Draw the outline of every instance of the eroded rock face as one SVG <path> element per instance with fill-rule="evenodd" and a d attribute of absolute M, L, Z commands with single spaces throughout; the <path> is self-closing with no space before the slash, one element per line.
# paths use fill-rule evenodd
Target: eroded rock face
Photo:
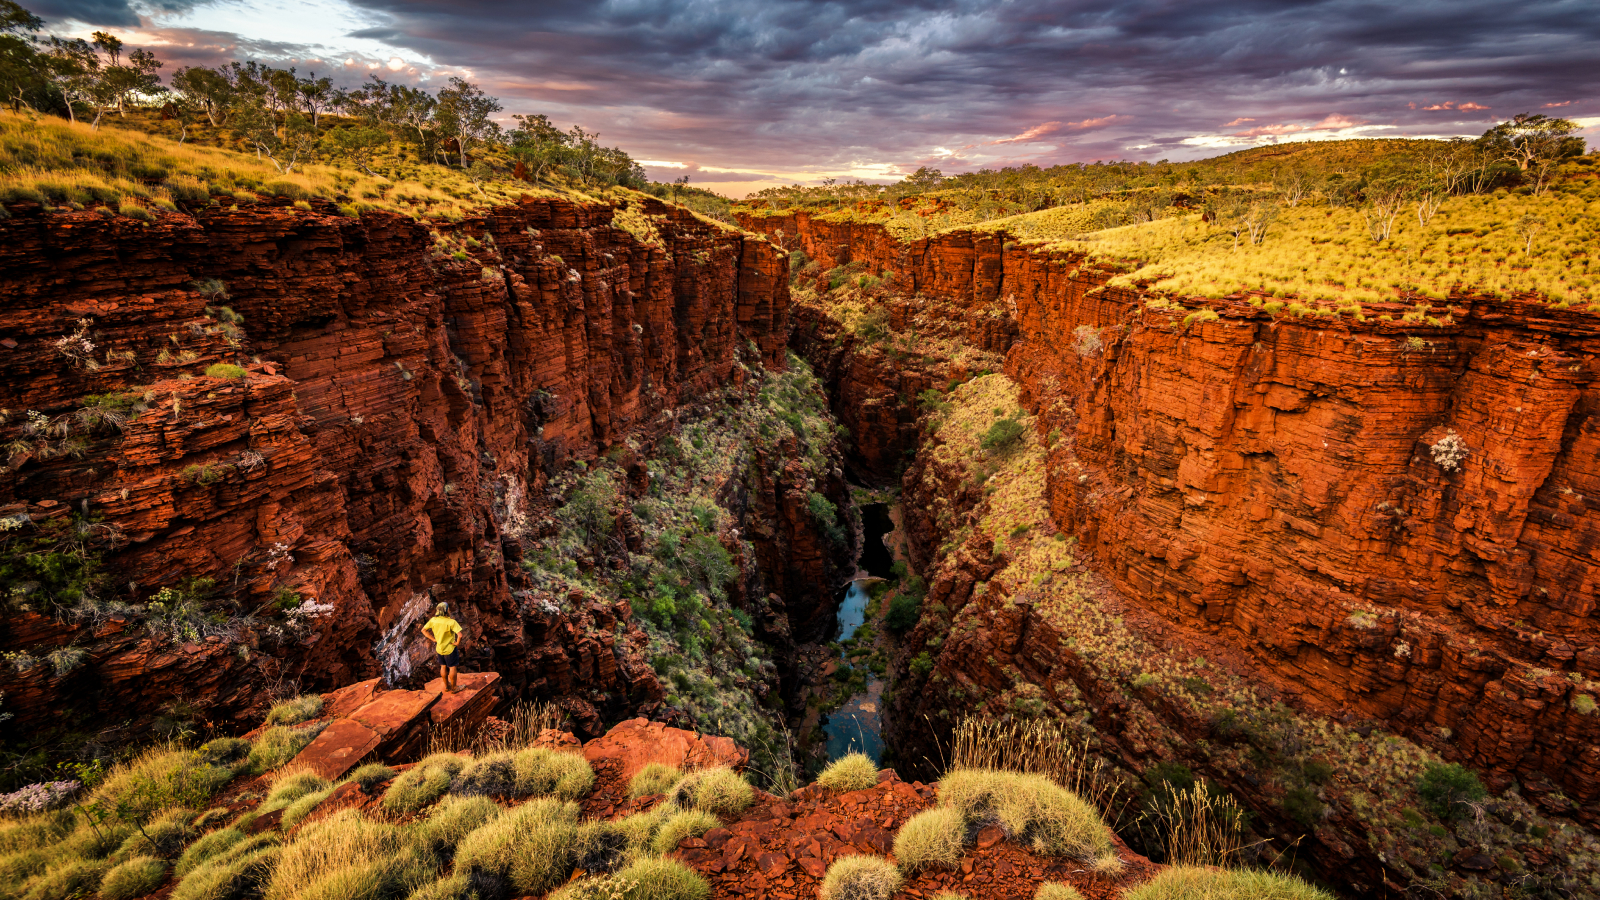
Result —
<path fill-rule="evenodd" d="M 1056 433 L 1049 462 L 1051 512 L 1058 526 L 1080 537 L 1095 569 L 1141 607 L 1195 632 L 1222 635 L 1251 656 L 1262 680 L 1298 705 L 1336 717 L 1371 719 L 1484 771 L 1498 788 L 1516 779 L 1549 810 L 1573 813 L 1592 825 L 1600 805 L 1600 717 L 1580 711 L 1600 674 L 1600 627 L 1597 623 L 1600 452 L 1599 319 L 1520 300 L 1452 297 L 1450 324 L 1402 323 L 1397 303 L 1388 322 L 1316 317 L 1274 317 L 1241 301 L 1213 301 L 1214 322 L 1144 308 L 1137 292 L 1104 287 L 1108 276 L 1079 258 L 1003 248 L 1003 237 L 954 233 L 902 246 L 874 226 L 818 222 L 803 216 L 751 220 L 746 224 L 800 246 L 827 267 L 858 259 L 893 273 L 900 288 L 970 316 L 992 307 L 1017 328 L 1007 347 L 1007 373 L 1024 385 L 1042 433 Z M 924 555 L 944 537 L 922 534 Z M 1464 457 L 1442 452 L 1458 440 Z"/>
<path fill-rule="evenodd" d="M 397 682 L 427 678 L 431 649 L 417 627 L 444 601 L 468 627 L 467 668 L 498 670 L 515 693 L 573 694 L 609 715 L 636 710 L 662 697 L 624 605 L 546 597 L 530 589 L 518 567 L 547 477 L 570 459 L 595 455 L 743 374 L 739 364 L 782 366 L 788 330 L 787 259 L 777 248 L 650 200 L 660 242 L 644 243 L 613 223 L 611 207 L 531 199 L 430 233 L 424 223 L 382 212 L 344 218 L 324 203 L 307 212 L 276 203 L 160 215 L 156 222 L 21 209 L 1 223 L 0 402 L 10 454 L 0 480 L 0 517 L 46 524 L 88 509 L 117 582 L 106 595 L 141 603 L 188 576 L 211 577 L 258 625 L 208 639 L 202 631 L 156 636 L 113 608 L 99 625 L 60 624 L 41 612 L 11 617 L 0 646 L 42 654 L 71 642 L 90 648 L 89 664 L 62 677 L 42 668 L 0 675 L 8 709 L 24 727 L 66 707 L 86 716 L 147 714 L 180 696 L 222 721 L 258 704 L 263 685 L 297 679 L 308 690 L 380 675 Z M 90 394 L 125 393 L 135 403 L 122 426 L 91 429 L 78 415 Z M 298 631 L 271 603 L 289 591 L 329 609 Z M 69 359 L 55 347 L 82 319 L 95 365 Z M 27 430 L 36 414 L 66 425 L 66 440 Z M 243 364 L 243 379 L 203 375 L 217 361 Z M 210 278 L 225 284 L 226 295 L 202 296 L 194 284 Z"/>

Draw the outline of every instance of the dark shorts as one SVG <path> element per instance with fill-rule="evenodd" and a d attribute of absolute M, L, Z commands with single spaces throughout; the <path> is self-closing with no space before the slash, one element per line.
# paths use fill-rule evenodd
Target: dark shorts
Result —
<path fill-rule="evenodd" d="M 458 667 L 459 663 L 459 648 L 448 654 L 436 654 L 439 664 L 444 667 Z"/>

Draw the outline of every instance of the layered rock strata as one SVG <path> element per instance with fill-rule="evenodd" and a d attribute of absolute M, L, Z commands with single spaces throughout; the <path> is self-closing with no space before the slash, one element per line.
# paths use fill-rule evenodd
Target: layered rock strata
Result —
<path fill-rule="evenodd" d="M 179 699 L 223 720 L 258 704 L 269 685 L 298 681 L 307 689 L 381 675 L 394 682 L 425 677 L 430 650 L 417 625 L 446 601 L 468 627 L 467 668 L 499 670 L 513 693 L 571 697 L 613 716 L 647 707 L 662 696 L 624 602 L 550 596 L 526 581 L 516 564 L 531 541 L 549 475 L 568 462 L 671 428 L 670 414 L 743 377 L 741 364 L 782 367 L 788 331 L 787 260 L 771 244 L 650 200 L 629 211 L 630 234 L 612 207 L 532 198 L 456 223 L 425 223 L 382 212 L 347 218 L 320 201 L 298 209 L 285 201 L 157 214 L 155 222 L 16 206 L 0 225 L 0 396 L 8 458 L 0 480 L 0 513 L 12 539 L 74 521 L 110 573 L 91 616 L 60 617 L 21 586 L 0 642 L 37 659 L 68 645 L 88 650 L 85 665 L 0 673 L 7 708 L 25 726 L 69 709 L 86 719 L 146 715 Z M 212 580 L 204 615 L 149 617 L 146 604 L 195 576 Z M 823 582 L 799 568 L 776 588 L 792 609 L 829 601 Z M 781 507 L 782 492 L 754 509 Z M 788 548 L 782 527 L 770 552 Z M 245 374 L 212 368 L 237 362 Z"/>
<path fill-rule="evenodd" d="M 1196 634 L 1215 634 L 1247 653 L 1261 680 L 1297 705 L 1340 718 L 1373 720 L 1478 769 L 1498 788 L 1516 781 L 1548 810 L 1600 822 L 1600 716 L 1593 713 L 1600 662 L 1595 600 L 1600 584 L 1600 470 L 1592 463 L 1600 449 L 1599 318 L 1522 299 L 1456 296 L 1428 311 L 1433 321 L 1401 321 L 1410 304 L 1369 305 L 1365 323 L 1342 317 L 1272 315 L 1242 297 L 1206 303 L 1215 317 L 1147 307 L 1138 291 L 1106 287 L 1110 273 L 1079 257 L 1007 245 L 1004 234 L 957 232 L 901 244 L 874 225 L 823 222 L 802 214 L 745 221 L 830 267 L 856 262 L 892 274 L 900 290 L 965 317 L 1013 322 L 1017 337 L 1007 348 L 1007 372 L 1024 386 L 1042 434 L 1051 434 L 1049 502 L 1055 523 L 1080 539 L 1095 568 L 1132 603 Z M 945 536 L 929 534 L 918 541 L 924 558 Z"/>

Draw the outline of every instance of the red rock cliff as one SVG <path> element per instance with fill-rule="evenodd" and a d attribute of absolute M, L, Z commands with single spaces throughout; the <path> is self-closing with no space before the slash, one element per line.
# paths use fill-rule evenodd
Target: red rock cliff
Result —
<path fill-rule="evenodd" d="M 979 322 L 992 310 L 1016 326 L 1006 371 L 1024 385 L 1043 432 L 1060 431 L 1050 457 L 1050 505 L 1056 524 L 1081 538 L 1097 569 L 1135 603 L 1173 623 L 1226 637 L 1252 656 L 1263 679 L 1302 706 L 1330 715 L 1374 719 L 1486 772 L 1499 787 L 1514 778 L 1551 810 L 1573 812 L 1593 825 L 1600 806 L 1600 717 L 1581 709 L 1600 677 L 1596 592 L 1600 587 L 1600 384 L 1600 319 L 1531 302 L 1455 297 L 1451 325 L 1271 316 L 1241 301 L 1214 301 L 1216 321 L 1192 321 L 1143 306 L 1137 292 L 1105 288 L 1106 275 L 1076 258 L 1005 248 L 1005 235 L 958 232 L 901 245 L 876 226 L 820 222 L 804 214 L 746 221 L 830 267 L 853 261 L 893 273 L 900 288 Z M 1467 451 L 1454 470 L 1437 463 L 1433 448 L 1454 432 Z"/>
<path fill-rule="evenodd" d="M 106 595 L 141 603 L 188 576 L 210 577 L 257 621 L 242 643 L 205 634 L 216 624 L 179 625 L 175 636 L 154 637 L 112 605 L 87 624 L 58 622 L 41 611 L 9 616 L 0 647 L 43 653 L 69 643 L 90 648 L 90 665 L 60 677 L 44 667 L 0 674 L 8 711 L 36 723 L 65 708 L 125 717 L 180 700 L 224 716 L 242 711 L 278 680 L 301 680 L 308 690 L 379 674 L 403 679 L 429 657 L 415 626 L 437 601 L 449 601 L 477 639 L 468 659 L 542 695 L 579 694 L 631 710 L 662 696 L 622 605 L 584 604 L 564 612 L 526 588 L 517 566 L 534 498 L 559 463 L 599 452 L 741 373 L 738 356 L 781 367 L 788 333 L 787 260 L 773 246 L 650 200 L 660 239 L 646 244 L 615 224 L 611 207 L 533 198 L 439 230 L 390 213 L 344 218 L 322 203 L 307 211 L 278 204 L 160 214 L 155 222 L 16 207 L 0 225 L 0 402 L 9 457 L 0 477 L 0 516 L 22 531 L 87 509 L 119 585 Z M 288 628 L 270 604 L 286 590 L 332 608 L 299 633 Z M 135 404 L 119 428 L 84 417 L 85 396 L 125 391 Z M 83 321 L 89 362 L 57 348 Z M 243 379 L 207 377 L 208 364 L 243 363 Z M 228 297 L 202 297 L 194 283 L 219 279 Z"/>

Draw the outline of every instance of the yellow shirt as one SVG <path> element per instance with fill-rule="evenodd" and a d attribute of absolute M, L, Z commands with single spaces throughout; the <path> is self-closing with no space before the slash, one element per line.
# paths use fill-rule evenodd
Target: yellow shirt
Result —
<path fill-rule="evenodd" d="M 441 655 L 449 655 L 457 646 L 462 629 L 459 623 L 452 618 L 441 616 L 434 616 L 424 626 L 424 631 L 436 640 L 436 652 Z"/>

